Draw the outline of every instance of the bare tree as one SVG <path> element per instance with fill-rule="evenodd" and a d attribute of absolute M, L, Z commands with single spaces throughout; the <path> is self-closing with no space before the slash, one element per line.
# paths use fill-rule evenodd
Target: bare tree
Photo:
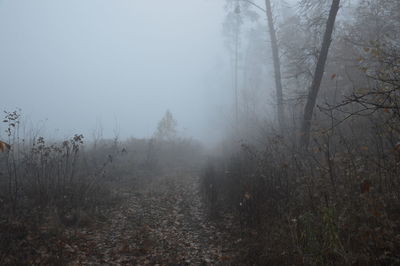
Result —
<path fill-rule="evenodd" d="M 332 0 L 331 6 L 322 43 L 321 50 L 319 54 L 317 63 L 314 74 L 313 80 L 309 91 L 306 105 L 304 111 L 304 117 L 302 123 L 302 134 L 301 138 L 300 143 L 303 147 L 307 148 L 309 143 L 311 124 L 312 117 L 318 94 L 323 76 L 327 59 L 328 54 L 330 45 L 332 41 L 332 35 L 338 10 L 339 10 L 340 0 Z"/>

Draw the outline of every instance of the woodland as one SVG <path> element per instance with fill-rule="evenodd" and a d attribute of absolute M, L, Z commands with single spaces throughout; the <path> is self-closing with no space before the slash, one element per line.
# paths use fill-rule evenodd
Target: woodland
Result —
<path fill-rule="evenodd" d="M 297 2 L 269 0 L 261 1 L 225 0 L 224 22 L 221 26 L 232 69 L 232 93 L 234 100 L 229 109 L 229 126 L 222 140 L 211 147 L 200 141 L 180 135 L 177 121 L 172 112 L 167 110 L 152 135 L 146 138 L 103 138 L 99 133 L 91 138 L 78 134 L 64 140 L 54 140 L 25 129 L 22 122 L 24 114 L 21 110 L 4 111 L 1 124 L 0 161 L 0 265 L 352 265 L 400 265 L 400 2 L 396 0 L 301 0 Z"/>

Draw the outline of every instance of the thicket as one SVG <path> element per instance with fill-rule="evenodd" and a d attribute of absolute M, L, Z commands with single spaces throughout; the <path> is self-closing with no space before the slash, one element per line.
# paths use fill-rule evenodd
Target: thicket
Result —
<path fill-rule="evenodd" d="M 239 143 L 234 141 L 227 142 L 217 158 L 209 161 L 203 172 L 202 180 L 203 198 L 210 212 L 210 217 L 222 223 L 224 217 L 232 215 L 237 227 L 232 227 L 232 234 L 242 237 L 244 251 L 238 258 L 243 264 L 270 265 L 400 265 L 400 172 L 400 45 L 398 27 L 399 4 L 395 1 L 359 1 L 353 19 L 339 20 L 328 59 L 317 108 L 312 121 L 312 130 L 309 148 L 304 148 L 298 143 L 301 138 L 301 116 L 304 104 L 304 91 L 299 89 L 298 85 L 310 83 L 318 49 L 310 54 L 313 26 L 302 24 L 302 19 L 294 14 L 280 26 L 281 51 L 286 55 L 282 57 L 286 79 L 286 130 L 281 134 L 272 129 L 277 126 L 272 123 L 262 128 L 271 128 L 254 134 L 262 137 L 262 143 L 256 138 L 247 138 Z"/>

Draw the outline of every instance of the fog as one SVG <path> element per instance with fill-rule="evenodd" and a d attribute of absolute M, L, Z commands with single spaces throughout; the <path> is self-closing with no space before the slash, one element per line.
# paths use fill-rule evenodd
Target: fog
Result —
<path fill-rule="evenodd" d="M 0 265 L 330 265 L 400 265 L 400 0 L 11 0 L 0 0 L 0 84 L 2 117 L 0 121 Z"/>
<path fill-rule="evenodd" d="M 3 100 L 1 109 L 8 110 L 21 108 L 26 120 L 36 128 L 41 128 L 48 135 L 61 138 L 79 132 L 90 138 L 94 131 L 101 129 L 103 137 L 109 138 L 117 135 L 122 138 L 151 136 L 165 111 L 169 109 L 177 120 L 181 135 L 202 139 L 218 136 L 219 124 L 214 115 L 232 100 L 227 84 L 229 77 L 222 78 L 229 70 L 226 65 L 228 53 L 224 52 L 221 24 L 224 18 L 224 2 L 211 0 L 186 1 L 182 0 L 163 1 L 159 0 L 150 1 L 128 0 L 115 1 L 105 0 L 65 1 L 43 0 L 27 1 L 0 1 L 0 86 Z"/>

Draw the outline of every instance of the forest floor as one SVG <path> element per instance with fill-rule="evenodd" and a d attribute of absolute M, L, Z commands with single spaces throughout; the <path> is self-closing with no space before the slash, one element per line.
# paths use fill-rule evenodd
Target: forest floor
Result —
<path fill-rule="evenodd" d="M 110 212 L 111 217 L 103 226 L 91 227 L 74 231 L 76 241 L 66 243 L 69 256 L 72 260 L 67 265 L 233 265 L 241 240 L 240 238 L 232 238 L 227 229 L 219 228 L 207 219 L 206 212 L 201 202 L 198 178 L 192 175 L 178 176 L 171 175 L 153 179 L 151 184 L 146 185 L 144 190 L 133 190 L 125 189 L 123 203 Z"/>

